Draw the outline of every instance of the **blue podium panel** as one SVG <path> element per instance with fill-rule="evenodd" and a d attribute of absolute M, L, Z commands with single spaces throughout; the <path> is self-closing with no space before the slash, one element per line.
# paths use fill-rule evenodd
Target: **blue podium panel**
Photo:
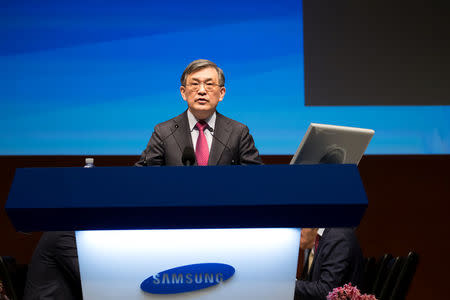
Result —
<path fill-rule="evenodd" d="M 358 225 L 367 205 L 367 200 L 357 167 L 353 165 L 269 165 L 263 166 L 170 167 L 121 167 L 84 169 L 80 168 L 47 168 L 17 169 L 6 206 L 6 210 L 15 228 L 22 231 L 117 229 L 164 229 L 187 228 L 245 228 L 268 227 L 331 227 Z"/>

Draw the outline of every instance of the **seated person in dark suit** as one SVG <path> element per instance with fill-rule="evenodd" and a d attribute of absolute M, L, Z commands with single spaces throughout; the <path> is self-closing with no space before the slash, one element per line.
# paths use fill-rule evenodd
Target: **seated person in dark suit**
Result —
<path fill-rule="evenodd" d="M 64 299 L 71 300 L 82 299 L 81 286 L 76 245 L 75 240 L 75 235 L 73 231 L 65 232 L 45 232 L 41 238 L 33 254 L 32 260 L 28 269 L 27 279 L 25 288 L 24 299 L 48 300 L 53 299 Z"/>
<path fill-rule="evenodd" d="M 201 166 L 238 164 L 242 165 L 257 164 L 262 164 L 260 157 L 248 128 L 243 124 L 228 118 L 216 112 L 217 105 L 225 97 L 225 77 L 222 70 L 213 62 L 201 59 L 191 62 L 182 74 L 180 92 L 182 97 L 187 103 L 188 109 L 177 117 L 156 125 L 147 147 L 136 164 L 138 166 L 162 165 L 177 166 L 183 165 L 182 159 L 183 151 L 186 147 L 194 148 L 196 159 L 195 164 Z M 81 299 L 81 287 L 77 252 L 74 232 L 48 232 L 43 235 L 34 253 L 28 273 L 24 299 L 28 300 L 37 299 L 53 299 L 60 300 Z"/>
<path fill-rule="evenodd" d="M 353 228 L 303 228 L 301 234 L 301 249 L 305 249 L 305 256 L 304 267 L 301 275 L 301 279 L 296 282 L 295 299 L 306 300 L 325 300 L 327 295 L 332 289 L 343 285 L 350 282 L 354 285 L 358 286 L 362 283 L 363 269 L 363 256 Z"/>

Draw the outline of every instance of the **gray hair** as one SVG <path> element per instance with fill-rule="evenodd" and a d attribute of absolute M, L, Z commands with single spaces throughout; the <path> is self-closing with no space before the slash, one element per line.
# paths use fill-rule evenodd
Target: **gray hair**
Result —
<path fill-rule="evenodd" d="M 213 68 L 217 71 L 219 79 L 219 83 L 220 87 L 225 85 L 225 77 L 222 69 L 219 68 L 214 62 L 204 59 L 197 59 L 199 60 L 192 61 L 186 68 L 183 73 L 181 77 L 181 85 L 184 86 L 186 85 L 186 80 L 188 76 L 189 75 L 203 69 L 212 67 Z"/>

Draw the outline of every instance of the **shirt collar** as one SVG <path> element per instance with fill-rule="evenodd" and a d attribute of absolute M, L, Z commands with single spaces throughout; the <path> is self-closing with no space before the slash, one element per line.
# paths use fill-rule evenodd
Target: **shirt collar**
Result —
<path fill-rule="evenodd" d="M 324 232 L 325 228 L 319 228 L 317 234 L 322 237 Z"/>
<path fill-rule="evenodd" d="M 189 127 L 190 131 L 193 131 L 198 121 L 198 119 L 191 113 L 189 109 L 188 108 L 187 113 L 189 123 Z M 214 130 L 215 126 L 216 118 L 216 112 L 214 112 L 210 117 L 204 120 L 208 125 L 209 128 L 213 130 Z"/>

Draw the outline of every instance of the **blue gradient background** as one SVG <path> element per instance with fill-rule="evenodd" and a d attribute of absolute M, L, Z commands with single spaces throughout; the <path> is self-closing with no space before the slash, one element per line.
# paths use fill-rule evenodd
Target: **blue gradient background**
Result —
<path fill-rule="evenodd" d="M 222 113 L 248 125 L 262 154 L 290 154 L 294 153 L 310 122 L 372 128 L 376 133 L 367 151 L 371 154 L 401 154 L 450 153 L 450 106 L 362 107 L 304 107 L 303 39 L 301 1 L 284 0 L 278 1 L 231 1 L 223 2 L 201 1 L 91 1 L 83 3 L 72 1 L 14 1 L 0 5 L 0 155 L 75 154 L 139 154 L 145 147 L 155 125 L 177 115 L 187 108 L 179 93 L 179 78 L 186 65 L 194 59 L 208 58 L 225 70 L 227 94 L 217 109 Z"/>

